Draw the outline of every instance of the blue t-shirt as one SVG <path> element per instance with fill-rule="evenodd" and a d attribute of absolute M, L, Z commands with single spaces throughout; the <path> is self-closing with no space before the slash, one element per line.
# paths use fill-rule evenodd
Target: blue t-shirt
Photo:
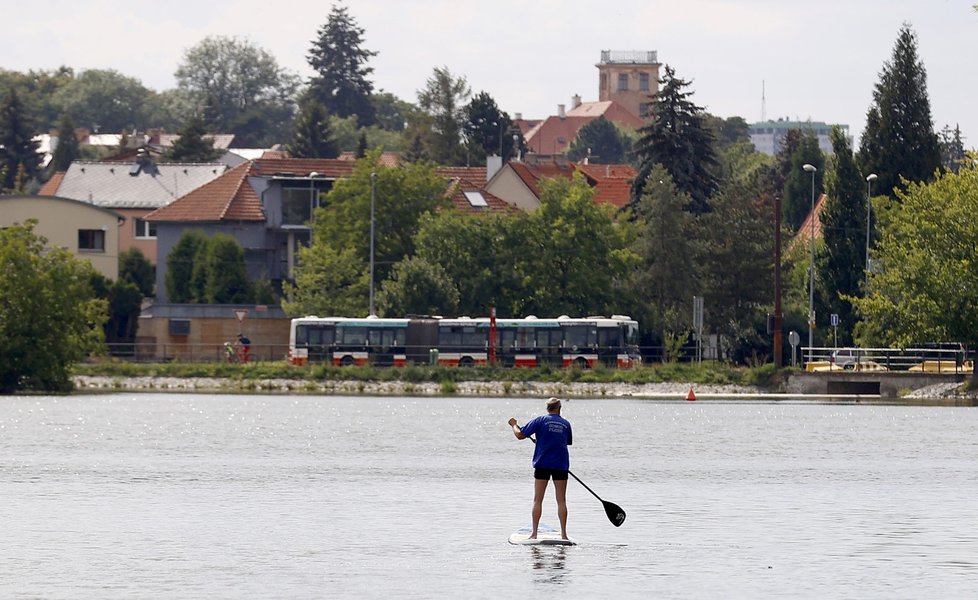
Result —
<path fill-rule="evenodd" d="M 549 413 L 534 418 L 521 427 L 522 433 L 528 437 L 532 435 L 536 435 L 536 441 L 532 464 L 534 468 L 544 468 L 564 471 L 569 470 L 569 459 L 568 446 L 572 444 L 572 431 L 570 422 L 558 415 Z"/>

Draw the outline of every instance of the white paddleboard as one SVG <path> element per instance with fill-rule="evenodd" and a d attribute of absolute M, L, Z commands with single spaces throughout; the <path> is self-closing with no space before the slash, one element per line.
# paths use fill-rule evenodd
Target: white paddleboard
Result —
<path fill-rule="evenodd" d="M 576 542 L 570 539 L 562 539 L 560 535 L 560 530 L 541 523 L 538 527 L 537 536 L 535 539 L 528 539 L 533 530 L 531 526 L 522 527 L 513 532 L 509 538 L 509 543 L 516 545 L 550 545 L 565 546 L 576 545 Z"/>

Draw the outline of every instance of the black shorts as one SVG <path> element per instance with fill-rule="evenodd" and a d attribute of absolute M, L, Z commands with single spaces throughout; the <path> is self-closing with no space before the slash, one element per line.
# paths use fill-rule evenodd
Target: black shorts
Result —
<path fill-rule="evenodd" d="M 543 468 L 536 468 L 534 471 L 534 478 L 538 480 L 542 480 L 546 481 L 552 478 L 555 481 L 568 480 L 568 471 Z"/>

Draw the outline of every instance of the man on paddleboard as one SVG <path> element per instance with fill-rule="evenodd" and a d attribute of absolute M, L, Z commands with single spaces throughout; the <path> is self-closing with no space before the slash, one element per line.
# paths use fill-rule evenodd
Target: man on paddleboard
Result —
<path fill-rule="evenodd" d="M 568 539 L 566 528 L 567 514 L 566 495 L 569 467 L 569 457 L 568 446 L 572 444 L 572 430 L 570 422 L 560 416 L 562 402 L 557 398 L 553 397 L 546 400 L 547 414 L 533 418 L 520 428 L 515 418 L 510 418 L 508 422 L 516 438 L 520 440 L 536 435 L 533 461 L 535 486 L 532 513 L 532 532 L 528 539 L 536 539 L 538 527 L 542 513 L 542 503 L 549 480 L 553 478 L 562 539 Z"/>

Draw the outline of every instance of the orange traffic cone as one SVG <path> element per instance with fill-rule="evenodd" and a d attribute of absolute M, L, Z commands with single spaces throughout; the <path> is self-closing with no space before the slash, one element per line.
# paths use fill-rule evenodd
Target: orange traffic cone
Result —
<path fill-rule="evenodd" d="M 692 387 L 691 387 L 686 397 L 687 402 L 688 401 L 695 401 L 696 397 Z"/>

